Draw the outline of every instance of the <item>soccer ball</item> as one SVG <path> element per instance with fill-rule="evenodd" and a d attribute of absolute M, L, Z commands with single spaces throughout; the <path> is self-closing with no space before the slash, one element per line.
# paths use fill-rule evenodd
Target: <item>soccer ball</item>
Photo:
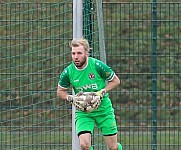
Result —
<path fill-rule="evenodd" d="M 89 94 L 83 94 L 85 95 L 81 95 L 81 96 L 84 101 L 84 112 L 91 112 L 96 109 L 92 103 L 90 102 L 97 97 L 97 96 Z"/>

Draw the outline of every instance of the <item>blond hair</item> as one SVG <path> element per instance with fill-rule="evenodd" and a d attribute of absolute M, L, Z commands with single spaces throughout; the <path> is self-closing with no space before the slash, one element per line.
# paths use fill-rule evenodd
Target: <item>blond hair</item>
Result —
<path fill-rule="evenodd" d="M 76 38 L 74 39 L 69 43 L 71 49 L 73 47 L 83 46 L 86 51 L 89 51 L 90 47 L 89 48 L 89 44 L 87 40 L 83 38 L 77 39 Z"/>

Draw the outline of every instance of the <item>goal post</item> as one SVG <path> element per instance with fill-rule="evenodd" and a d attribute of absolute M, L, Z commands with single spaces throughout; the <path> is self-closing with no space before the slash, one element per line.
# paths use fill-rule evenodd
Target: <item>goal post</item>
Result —
<path fill-rule="evenodd" d="M 79 141 L 75 129 L 75 108 L 68 103 L 59 99 L 56 92 L 60 73 L 67 65 L 72 62 L 68 43 L 73 38 L 78 38 L 83 36 L 88 39 L 93 50 L 93 57 L 100 57 L 99 45 L 103 49 L 103 41 L 104 37 L 101 33 L 104 27 L 98 25 L 101 19 L 100 6 L 97 6 L 100 1 L 92 0 L 43 0 L 39 1 L 31 0 L 24 2 L 17 0 L 13 0 L 13 2 L 7 1 L 0 5 L 1 16 L 0 27 L 0 41 L 1 49 L 0 70 L 1 68 L 0 79 L 1 83 L 0 88 L 0 114 L 1 118 L 0 129 L 0 149 L 73 149 L 80 150 Z M 105 146 L 102 138 L 96 128 L 92 137 L 94 142 L 92 144 L 94 148 Z M 89 14 L 85 15 L 85 10 Z M 84 32 L 85 28 L 88 32 Z M 86 3 L 88 7 L 85 8 Z M 69 93 L 74 92 L 70 90 Z M 86 19 L 87 27 L 85 23 Z"/>
<path fill-rule="evenodd" d="M 98 27 L 99 43 L 100 56 L 100 60 L 104 62 L 105 64 L 106 62 L 106 53 L 105 48 L 104 33 L 103 17 L 102 6 L 102 0 L 96 0 L 96 7 L 97 15 Z"/>
<path fill-rule="evenodd" d="M 100 49 L 98 51 L 100 58 L 105 64 L 106 62 L 106 55 L 104 37 L 104 32 L 103 19 L 102 4 L 102 0 L 90 1 L 92 0 L 73 0 L 73 38 L 87 37 L 90 43 L 91 42 L 93 41 L 90 41 L 90 37 L 92 37 L 92 34 L 95 34 L 97 39 L 98 36 L 98 42 L 94 43 L 99 46 L 96 48 Z M 72 106 L 72 150 L 77 149 L 75 150 L 80 150 L 79 140 L 76 133 L 75 124 L 75 108 L 76 107 Z M 90 16 L 93 14 L 89 14 L 87 13 L 91 13 L 91 11 L 86 9 L 90 8 L 90 7 L 87 7 L 87 5 L 92 6 L 93 4 L 91 3 L 95 3 L 95 14 L 94 13 L 96 19 L 95 24 L 90 20 Z M 92 28 L 92 25 L 96 26 L 96 29 Z M 89 31 L 93 29 L 96 31 Z M 83 34 L 83 30 L 85 29 L 85 31 Z M 91 47 L 93 44 L 91 43 Z M 74 91 L 72 91 L 73 93 L 74 95 Z M 94 8 L 92 8 L 90 9 L 94 9 Z M 84 15 L 83 13 L 84 11 Z"/>
<path fill-rule="evenodd" d="M 83 4 L 82 0 L 73 0 L 73 38 L 79 38 L 83 36 L 83 31 L 82 33 L 83 25 L 83 21 L 82 16 L 83 18 L 83 11 L 82 13 L 83 8 Z M 76 133 L 75 124 L 75 108 L 72 104 L 72 150 L 81 150 L 79 143 L 79 141 L 78 137 Z M 74 92 L 72 89 L 72 93 L 74 94 Z"/>

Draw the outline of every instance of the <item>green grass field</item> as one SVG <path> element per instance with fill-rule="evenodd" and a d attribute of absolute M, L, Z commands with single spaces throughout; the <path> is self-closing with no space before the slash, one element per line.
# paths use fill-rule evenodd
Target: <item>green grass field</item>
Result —
<path fill-rule="evenodd" d="M 38 150 L 47 149 L 63 149 L 63 147 L 67 150 L 71 150 L 71 142 L 72 138 L 71 135 L 71 131 L 66 132 L 60 131 L 50 132 L 52 131 L 35 132 L 31 131 L 27 132 L 20 131 L 22 132 L 7 133 L 7 132 L 1 134 L 0 140 L 1 150 L 5 150 L 20 149 L 27 150 L 31 148 Z M 151 150 L 152 138 L 152 134 L 149 130 L 149 132 L 140 132 L 136 131 L 138 132 L 122 132 L 117 134 L 121 134 L 121 139 L 117 139 L 122 143 L 124 143 L 124 145 L 125 149 L 134 150 Z M 166 132 L 162 131 L 157 133 L 157 140 L 158 146 L 156 147 L 160 150 L 177 150 L 179 147 L 179 143 L 181 143 L 181 140 L 179 132 L 174 131 Z M 104 150 L 105 146 L 102 140 L 102 136 L 98 135 L 99 134 L 94 133 L 94 141 L 93 145 L 95 149 Z M 23 135 L 22 137 L 20 136 Z"/>

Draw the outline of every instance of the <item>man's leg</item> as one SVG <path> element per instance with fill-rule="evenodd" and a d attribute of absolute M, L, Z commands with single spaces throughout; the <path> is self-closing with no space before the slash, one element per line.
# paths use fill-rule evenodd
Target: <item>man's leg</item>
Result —
<path fill-rule="evenodd" d="M 117 133 L 116 135 L 108 136 L 103 136 L 105 137 L 105 141 L 108 146 L 109 150 L 122 150 L 122 145 L 119 143 L 117 143 Z"/>
<path fill-rule="evenodd" d="M 84 134 L 80 134 L 79 137 L 80 145 L 82 150 L 93 150 L 91 146 L 91 134 L 89 133 L 82 133 Z"/>
<path fill-rule="evenodd" d="M 94 124 L 95 124 L 93 119 L 87 115 L 83 114 L 85 115 L 81 115 L 76 118 L 76 131 L 78 135 L 80 144 L 82 150 L 94 150 L 92 149 L 91 148 L 91 133 L 92 133 L 94 128 Z"/>

